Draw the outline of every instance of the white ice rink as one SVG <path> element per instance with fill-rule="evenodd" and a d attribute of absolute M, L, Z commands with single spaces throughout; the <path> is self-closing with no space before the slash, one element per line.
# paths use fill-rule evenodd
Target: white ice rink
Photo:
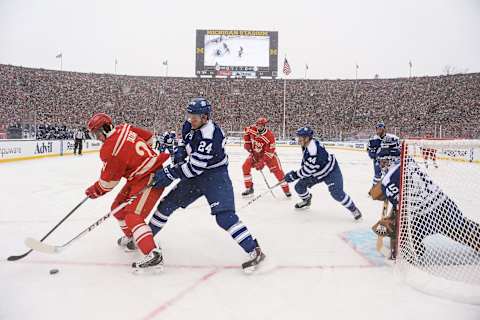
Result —
<path fill-rule="evenodd" d="M 396 319 L 480 319 L 480 307 L 453 302 L 424 294 L 401 283 L 393 275 L 392 267 L 382 262 L 374 251 L 374 236 L 368 229 L 380 216 L 381 203 L 370 200 L 366 195 L 371 182 L 372 165 L 365 153 L 332 149 L 340 163 L 346 189 L 364 214 L 364 221 L 356 224 L 345 209 L 331 199 L 325 184 L 313 188 L 313 206 L 307 211 L 294 211 L 293 206 L 298 199 L 286 200 L 280 190 L 276 191 L 277 200 L 268 194 L 238 214 L 257 237 L 269 259 L 277 268 L 268 273 L 245 276 L 238 266 L 248 258 L 228 234 L 217 226 L 203 198 L 185 210 L 178 210 L 158 237 L 163 247 L 166 264 L 164 273 L 157 275 L 132 275 L 129 264 L 140 256 L 136 253 L 125 253 L 117 247 L 116 240 L 121 235 L 118 225 L 112 218 L 62 253 L 55 255 L 34 253 L 17 262 L 7 262 L 5 257 L 25 253 L 24 239 L 29 236 L 39 239 L 84 197 L 83 190 L 97 178 L 101 165 L 97 153 L 76 157 L 70 156 L 0 164 L 0 320 L 57 319 L 170 319 L 244 320 L 249 319 L 346 319 L 351 320 Z M 116 190 L 103 198 L 88 201 L 45 242 L 56 244 L 64 242 L 108 211 Z M 241 164 L 246 155 L 241 147 L 229 147 L 231 173 L 238 208 L 247 202 L 239 196 L 243 188 Z M 298 167 L 300 156 L 299 147 L 277 149 L 285 171 Z M 257 193 L 266 190 L 261 176 L 254 171 L 254 180 Z M 55 275 L 48 274 L 53 267 L 61 271 Z M 273 176 L 267 174 L 268 179 L 274 184 Z"/>

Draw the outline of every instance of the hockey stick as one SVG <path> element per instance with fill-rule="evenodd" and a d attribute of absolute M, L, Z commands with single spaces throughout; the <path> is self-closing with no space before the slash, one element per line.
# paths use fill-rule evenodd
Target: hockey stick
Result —
<path fill-rule="evenodd" d="M 276 197 L 273 192 L 273 191 L 270 186 L 264 174 L 263 170 L 258 170 L 260 171 L 265 183 L 267 187 L 270 191 L 274 199 L 275 197 L 276 199 Z"/>
<path fill-rule="evenodd" d="M 33 250 L 49 254 L 58 253 L 62 251 L 73 243 L 77 240 L 81 238 L 101 224 L 111 216 L 115 214 L 131 203 L 149 187 L 149 185 L 139 192 L 131 197 L 126 201 L 121 204 L 113 210 L 109 212 L 100 218 L 98 220 L 82 231 L 76 236 L 62 245 L 50 245 L 37 240 L 32 238 L 27 238 L 24 243 Z"/>
<path fill-rule="evenodd" d="M 64 218 L 47 233 L 39 242 L 40 243 L 44 240 L 54 231 L 66 220 L 84 203 L 90 198 L 86 197 L 83 200 L 73 208 Z M 33 249 L 31 249 L 25 253 L 21 255 L 15 256 L 11 256 L 6 259 L 9 261 L 16 261 L 25 257 L 33 251 Z"/>
<path fill-rule="evenodd" d="M 384 244 L 384 237 L 382 236 L 378 236 L 377 239 L 376 244 L 376 248 L 377 252 L 384 254 L 383 250 Z M 386 198 L 383 203 L 383 206 L 381 216 L 382 219 L 386 217 L 387 217 L 388 204 L 388 200 Z"/>
<path fill-rule="evenodd" d="M 251 204 L 259 199 L 268 193 L 275 188 L 279 186 L 286 181 L 282 180 L 280 181 L 267 190 L 260 194 L 259 194 L 253 198 L 246 204 L 240 208 L 239 207 L 239 211 L 251 205 Z"/>

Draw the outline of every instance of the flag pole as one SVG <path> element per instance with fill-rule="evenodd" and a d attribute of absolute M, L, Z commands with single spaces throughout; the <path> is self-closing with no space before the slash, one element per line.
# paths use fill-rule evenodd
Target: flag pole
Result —
<path fill-rule="evenodd" d="M 283 130 L 282 134 L 284 141 L 286 138 L 286 77 L 292 72 L 285 55 L 284 61 L 283 72 L 284 76 L 285 75 L 284 79 L 283 98 Z"/>
<path fill-rule="evenodd" d="M 60 57 L 60 65 L 61 63 L 60 68 L 61 72 L 63 69 L 63 53 Z"/>
<path fill-rule="evenodd" d="M 284 77 L 284 81 L 283 96 L 283 140 L 287 139 L 286 138 L 285 136 L 286 124 L 286 77 Z"/>
<path fill-rule="evenodd" d="M 165 77 L 168 77 L 168 59 L 162 62 L 162 63 L 165 69 Z"/>
<path fill-rule="evenodd" d="M 358 63 L 355 63 L 355 77 L 354 92 L 354 97 L 356 98 L 357 83 L 358 81 L 358 70 L 359 68 Z"/>

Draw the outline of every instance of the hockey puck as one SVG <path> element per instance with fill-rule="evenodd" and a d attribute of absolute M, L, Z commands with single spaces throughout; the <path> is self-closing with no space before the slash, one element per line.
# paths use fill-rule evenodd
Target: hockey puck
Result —
<path fill-rule="evenodd" d="M 60 271 L 57 269 L 52 269 L 48 272 L 52 275 L 56 274 Z"/>

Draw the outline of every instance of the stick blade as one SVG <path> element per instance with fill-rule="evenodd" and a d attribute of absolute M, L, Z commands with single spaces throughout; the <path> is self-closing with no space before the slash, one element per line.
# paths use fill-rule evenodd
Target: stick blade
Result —
<path fill-rule="evenodd" d="M 383 241 L 384 237 L 382 236 L 378 236 L 376 242 L 376 251 L 380 253 L 381 253 L 384 246 L 384 239 Z"/>
<path fill-rule="evenodd" d="M 56 247 L 39 241 L 35 239 L 31 238 L 27 238 L 26 240 L 25 238 L 25 245 L 33 250 L 44 253 L 51 254 L 57 253 L 58 251 Z"/>
<path fill-rule="evenodd" d="M 9 261 L 15 261 L 19 260 L 23 258 L 29 253 L 31 252 L 31 250 L 27 253 L 22 255 L 14 256 L 10 256 L 6 259 Z"/>

